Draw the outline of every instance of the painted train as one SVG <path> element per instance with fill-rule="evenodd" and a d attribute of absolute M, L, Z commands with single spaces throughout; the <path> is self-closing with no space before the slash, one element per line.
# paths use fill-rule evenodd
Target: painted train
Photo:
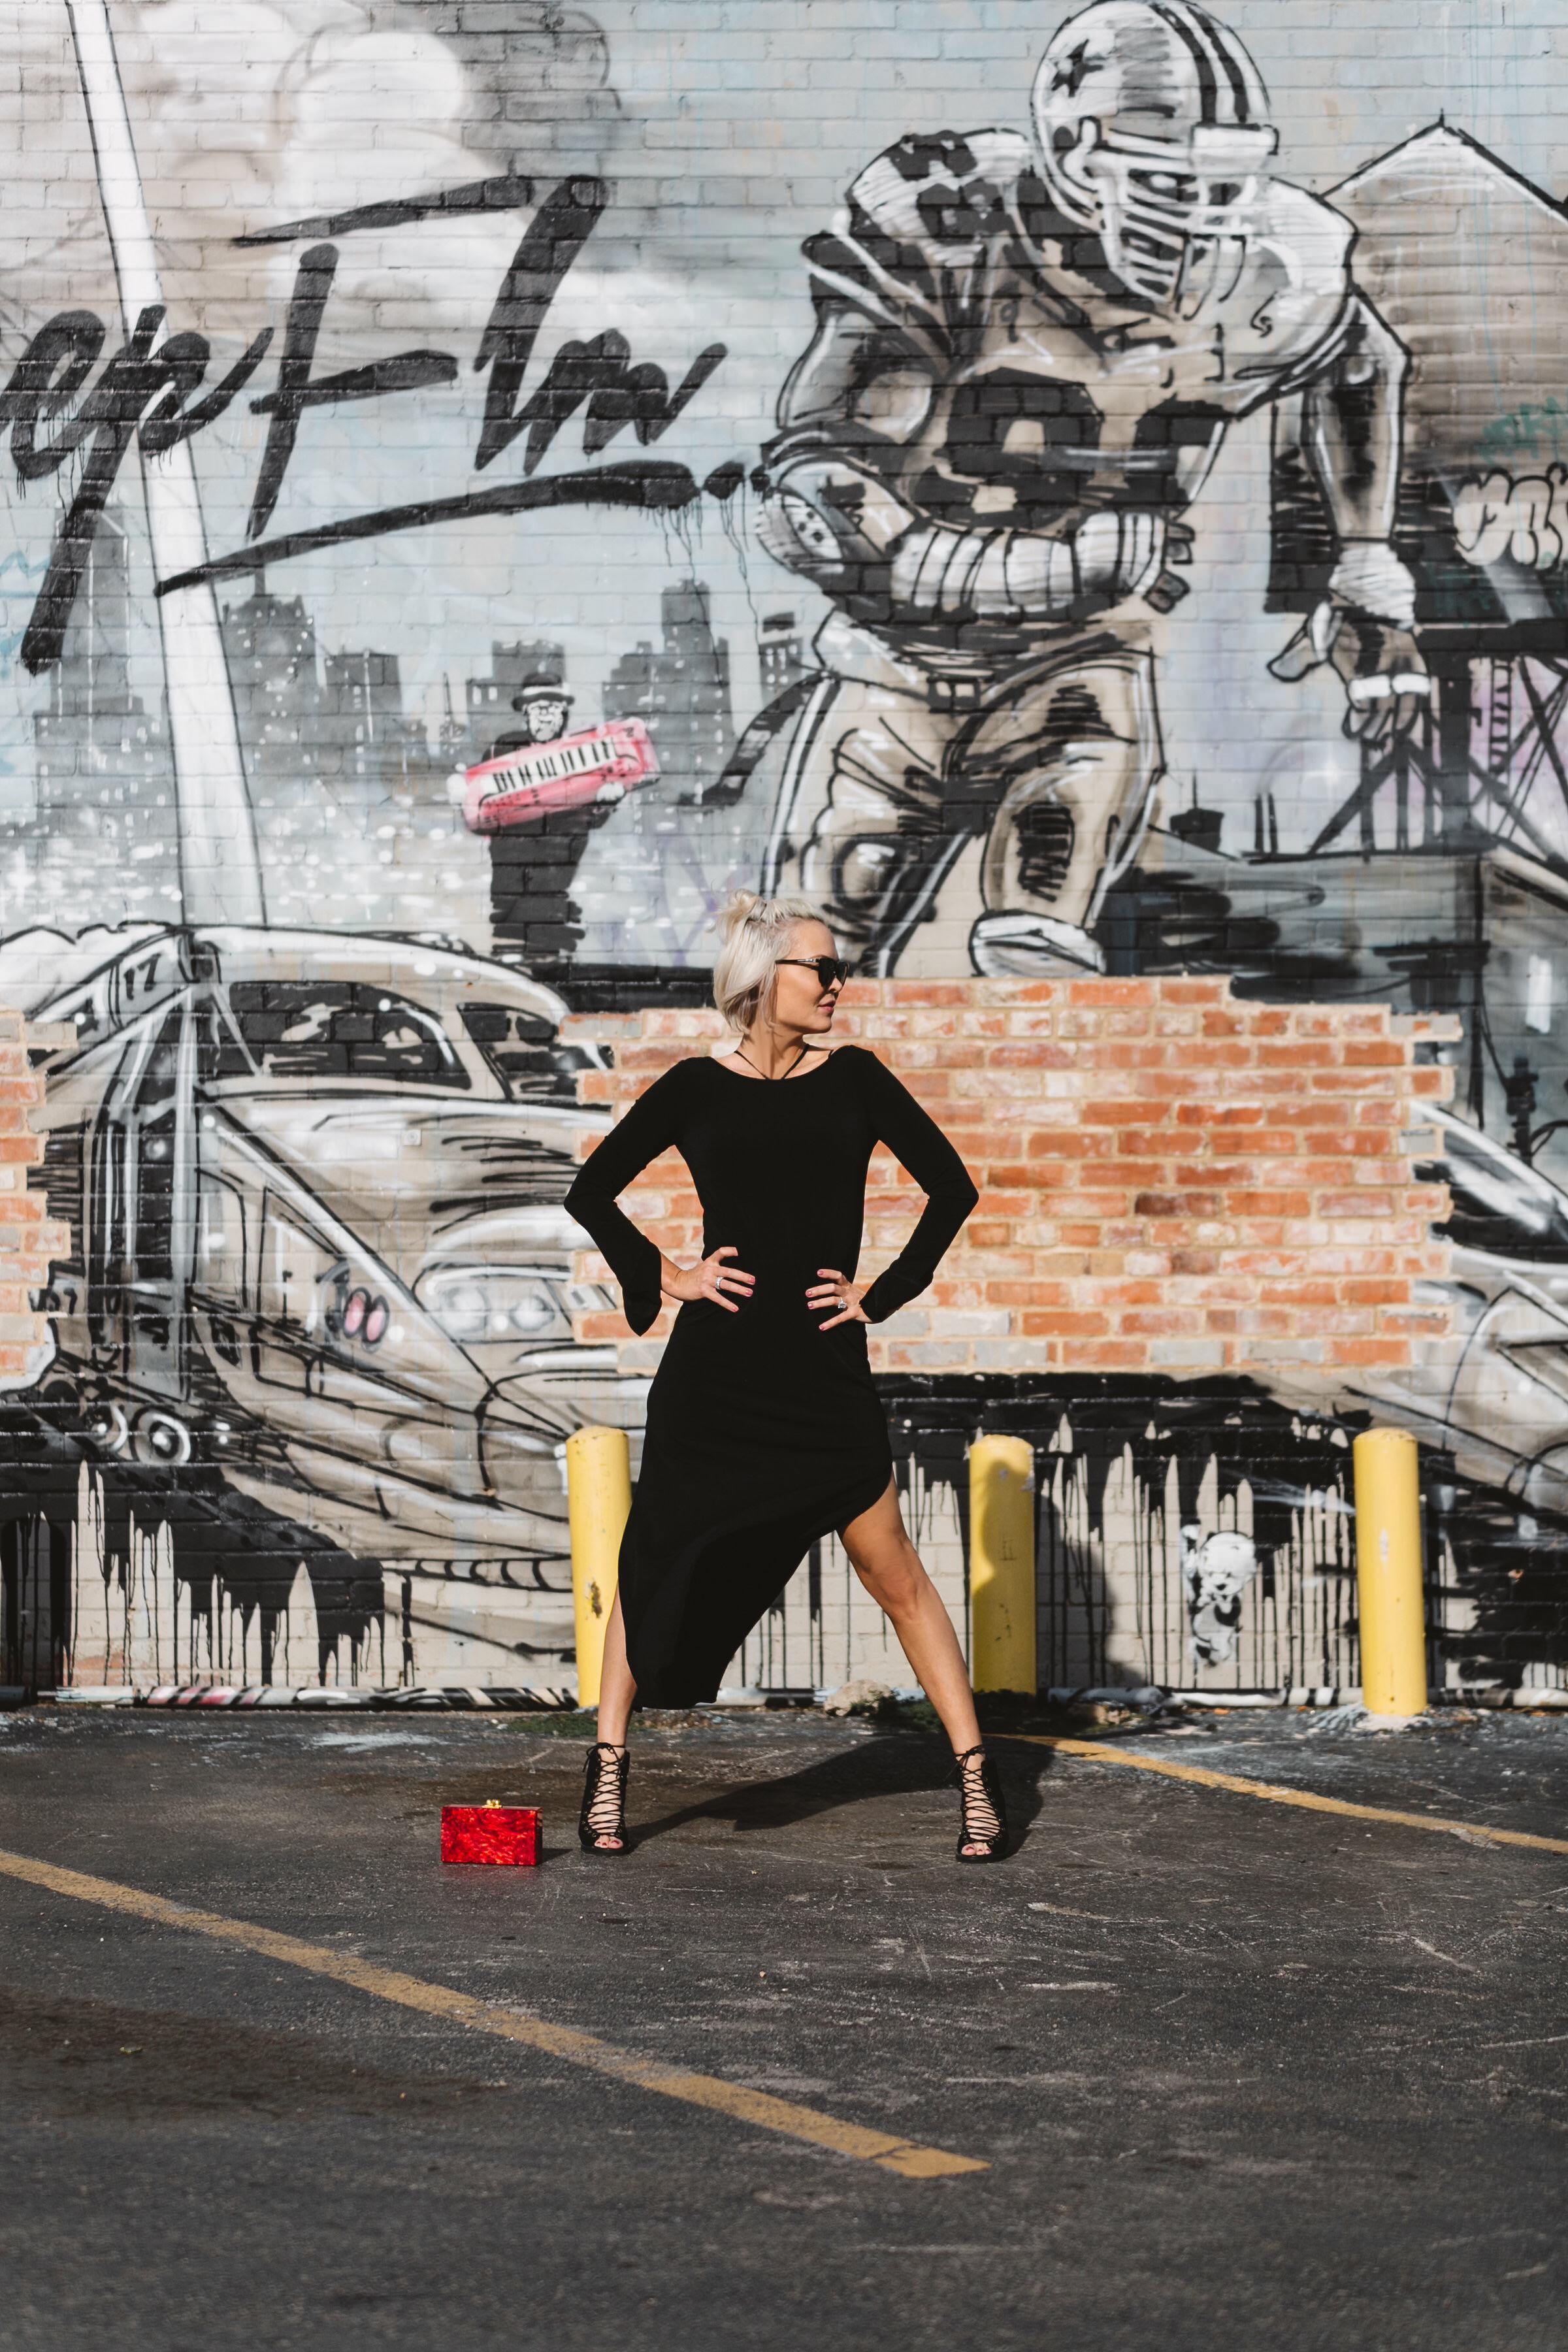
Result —
<path fill-rule="evenodd" d="M 559 1205 L 574 1171 L 574 1138 L 607 1116 L 576 1107 L 574 1076 L 595 1051 L 561 1042 L 562 1000 L 515 971 L 469 954 L 400 940 L 231 926 L 101 933 L 75 943 L 14 939 L 2 958 L 13 974 L 74 964 L 74 976 L 34 999 L 32 1018 L 70 1032 L 47 1051 L 44 1183 L 73 1241 L 47 1299 L 58 1350 L 45 1387 L 79 1400 L 98 1448 L 143 1465 L 220 1464 L 232 1483 L 355 1551 L 388 1561 L 538 1563 L 566 1552 L 563 1439 L 584 1419 L 637 1426 L 645 1384 L 616 1377 L 614 1348 L 574 1345 L 571 1315 L 605 1300 L 572 1281 L 572 1250 L 585 1239 Z"/>

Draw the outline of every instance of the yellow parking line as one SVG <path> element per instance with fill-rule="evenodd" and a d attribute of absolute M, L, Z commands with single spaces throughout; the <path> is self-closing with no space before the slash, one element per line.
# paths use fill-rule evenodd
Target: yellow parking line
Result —
<path fill-rule="evenodd" d="M 1568 1854 L 1568 1841 L 1358 1803 L 1281 1785 L 1134 1753 L 1120 1746 L 1056 1735 L 1005 1734 L 1000 1736 L 1148 1772 L 1166 1778 L 1306 1810 L 1360 1820 L 1393 1824 L 1477 1842 Z"/>
<path fill-rule="evenodd" d="M 180 1906 L 141 1889 L 0 1850 L 0 1873 L 59 1895 L 247 1949 L 406 2008 L 539 2051 L 652 2092 L 920 2179 L 987 2170 L 988 2163 L 856 2125 L 719 2078 L 681 2070 L 528 2013 L 498 2008 L 467 1994 L 247 1922 Z"/>

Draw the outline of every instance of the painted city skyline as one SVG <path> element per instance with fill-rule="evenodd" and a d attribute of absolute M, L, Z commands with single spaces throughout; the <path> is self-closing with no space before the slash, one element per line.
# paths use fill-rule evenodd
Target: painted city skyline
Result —
<path fill-rule="evenodd" d="M 375 818 L 357 887 L 342 890 L 346 922 L 484 940 L 489 918 L 484 854 L 461 825 L 453 780 L 514 722 L 510 698 L 528 675 L 544 668 L 559 673 L 576 700 L 573 724 L 634 714 L 647 720 L 660 752 L 661 789 L 621 813 L 585 873 L 595 961 L 658 956 L 665 942 L 638 943 L 636 908 L 662 875 L 667 855 L 665 803 L 700 798 L 716 783 L 736 737 L 730 641 L 713 629 L 710 586 L 697 578 L 660 589 L 657 632 L 621 649 L 598 692 L 575 674 L 563 636 L 491 637 L 488 659 L 443 670 L 437 688 L 410 694 L 403 656 L 384 647 L 334 644 L 305 594 L 284 593 L 262 572 L 244 594 L 220 600 L 222 634 L 262 856 L 279 919 L 304 919 L 333 859 L 333 845 Z M 137 657 L 145 618 L 135 604 L 136 517 L 111 510 L 96 541 L 58 664 L 47 673 L 31 711 L 30 808 L 9 826 L 9 856 L 0 883 L 52 926 L 73 931 L 102 919 L 179 920 L 180 909 L 170 749 L 161 687 Z M 795 612 L 765 615 L 753 645 L 760 692 L 770 698 L 806 666 Z M 716 890 L 731 869 L 730 846 L 721 842 Z"/>

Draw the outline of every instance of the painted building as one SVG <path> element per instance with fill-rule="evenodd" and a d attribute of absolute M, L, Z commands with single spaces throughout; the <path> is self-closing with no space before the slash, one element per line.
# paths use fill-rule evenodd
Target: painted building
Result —
<path fill-rule="evenodd" d="M 680 782 L 684 797 L 702 797 L 722 772 L 732 738 L 729 646 L 713 637 L 707 585 L 692 581 L 662 591 L 660 604 L 661 645 L 657 648 L 646 640 L 620 657 L 605 686 L 605 716 L 642 718 L 655 743 L 663 773 Z"/>
<path fill-rule="evenodd" d="M 1051 1680 L 1342 1688 L 1356 1680 L 1346 1448 L 1372 1416 L 1412 1427 L 1424 1444 L 1437 1669 L 1464 1686 L 1559 1688 L 1568 1667 L 1568 323 L 1558 99 L 1568 37 L 1537 12 L 1333 0 L 994 0 L 495 6 L 479 25 L 441 1 L 33 0 L 4 15 L 14 133 L 4 248 L 0 735 L 0 1004 L 33 1020 L 48 1212 L 69 1227 L 6 1371 L 0 1507 L 5 1644 L 79 1680 L 572 1685 L 562 1447 L 584 1419 L 638 1426 L 648 1369 L 560 1206 L 579 1153 L 664 1054 L 700 1049 L 713 912 L 736 886 L 801 889 L 823 907 L 862 982 L 850 1016 L 963 1138 L 986 1196 L 962 1264 L 887 1329 L 881 1359 L 910 1514 L 962 1619 L 964 1446 L 983 1426 L 1029 1435 L 1039 1465 L 1041 1669 Z M 660 773 L 573 846 L 567 946 L 533 973 L 454 789 L 539 672 L 566 680 L 578 724 L 637 716 L 657 741 Z M 802 1687 L 889 1666 L 830 1546 L 735 1665 L 735 1679 Z M 889 1169 L 867 1248 L 896 1244 Z"/>

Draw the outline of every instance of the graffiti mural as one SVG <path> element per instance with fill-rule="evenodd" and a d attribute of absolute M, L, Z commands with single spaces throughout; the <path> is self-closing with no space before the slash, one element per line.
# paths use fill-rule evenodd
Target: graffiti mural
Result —
<path fill-rule="evenodd" d="M 1373 1412 L 1415 1429 L 1434 1465 L 1432 1540 L 1451 1679 L 1562 1679 L 1568 1624 L 1542 1560 L 1568 1529 L 1568 252 L 1547 104 L 1464 117 L 1524 71 L 1523 37 L 1458 0 L 1418 78 L 1443 119 L 1409 114 L 1411 82 L 1337 75 L 1333 13 L 1309 1 L 884 4 L 848 103 L 831 30 L 694 4 L 658 32 L 630 0 L 472 10 L 421 0 L 14 0 L 0 12 L 16 130 L 0 241 L 0 1003 L 42 1024 L 44 1185 L 73 1240 L 48 1288 L 49 1359 L 5 1405 L 0 1547 L 8 1615 L 81 1677 L 571 1686 L 563 1441 L 585 1419 L 639 1429 L 645 1383 L 573 1327 L 609 1301 L 578 1278 L 564 1198 L 600 1047 L 574 1039 L 572 1013 L 702 1001 L 714 910 L 738 885 L 805 891 L 860 971 L 924 982 L 1070 973 L 1222 972 L 1244 995 L 1451 1014 L 1457 1088 L 1429 1165 L 1450 1187 L 1456 1335 L 1410 1370 L 1367 1366 L 1307 1406 L 1261 1375 L 1245 1399 L 1034 1381 L 971 1397 L 900 1388 L 900 1475 L 963 1611 L 963 1446 L 984 1414 L 1033 1434 L 1042 1457 L 1042 1640 L 1057 1679 L 1339 1685 L 1351 1677 L 1343 1440 Z M 735 1667 L 740 1681 L 895 1678 L 825 1555 Z"/>
<path fill-rule="evenodd" d="M 942 881 L 974 838 L 979 867 L 961 883 L 973 969 L 987 974 L 1104 964 L 1093 930 L 1108 890 L 1135 858 L 1163 762 L 1149 621 L 1187 594 L 1188 515 L 1234 423 L 1261 405 L 1294 400 L 1334 551 L 1320 604 L 1274 666 L 1291 679 L 1330 661 L 1344 679 L 1352 730 L 1381 744 L 1409 728 L 1430 687 L 1414 634 L 1414 581 L 1389 542 L 1398 472 L 1405 353 L 1350 272 L 1351 225 L 1272 173 L 1277 142 L 1262 82 L 1241 42 L 1201 9 L 1100 0 L 1058 30 L 1034 79 L 1032 131 L 906 138 L 855 180 L 842 224 L 807 246 L 818 333 L 791 375 L 768 456 L 764 543 L 830 594 L 837 609 L 816 642 L 827 677 L 796 729 L 770 850 L 779 874 L 809 891 L 870 969 L 892 971 L 916 924 L 942 918 Z"/>

